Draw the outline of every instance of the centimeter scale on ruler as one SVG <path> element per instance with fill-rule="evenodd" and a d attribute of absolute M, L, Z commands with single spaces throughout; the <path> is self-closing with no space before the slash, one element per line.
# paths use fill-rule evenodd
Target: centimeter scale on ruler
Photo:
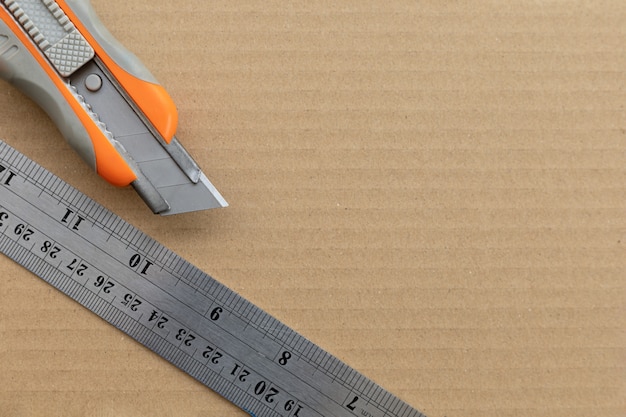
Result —
<path fill-rule="evenodd" d="M 284 417 L 392 417 L 422 417 L 421 413 L 209 276 L 0 140 L 0 251 L 73 299 L 252 415 Z"/>

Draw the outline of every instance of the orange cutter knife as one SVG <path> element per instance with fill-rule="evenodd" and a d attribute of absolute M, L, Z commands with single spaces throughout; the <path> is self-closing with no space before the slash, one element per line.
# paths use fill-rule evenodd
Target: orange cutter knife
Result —
<path fill-rule="evenodd" d="M 226 202 L 175 137 L 178 115 L 172 99 L 144 65 L 112 36 L 100 21 L 88 0 L 0 0 L 0 77 L 11 83 L 41 106 L 56 124 L 67 141 L 96 172 L 110 183 L 119 186 L 132 185 L 153 212 L 165 215 L 227 206 Z"/>

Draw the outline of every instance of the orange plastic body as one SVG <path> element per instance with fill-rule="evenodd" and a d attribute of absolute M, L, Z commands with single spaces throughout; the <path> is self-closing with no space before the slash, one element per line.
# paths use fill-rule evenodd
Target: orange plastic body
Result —
<path fill-rule="evenodd" d="M 97 55 L 141 110 L 167 143 L 170 143 L 176 132 L 178 120 L 178 114 L 173 100 L 162 86 L 139 79 L 126 71 L 113 60 L 85 27 L 64 0 L 56 0 L 57 4 L 65 13 L 94 50 Z"/>
<path fill-rule="evenodd" d="M 98 174 L 112 184 L 118 186 L 127 186 L 137 178 L 133 171 L 104 134 L 74 97 L 63 80 L 45 57 L 22 29 L 8 13 L 0 13 L 0 18 L 13 32 L 38 62 L 71 107 L 89 135 L 93 145 L 96 161 L 96 167 Z"/>

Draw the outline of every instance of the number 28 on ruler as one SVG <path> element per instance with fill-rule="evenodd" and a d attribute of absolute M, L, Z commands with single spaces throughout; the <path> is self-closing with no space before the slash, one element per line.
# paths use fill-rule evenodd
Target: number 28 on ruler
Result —
<path fill-rule="evenodd" d="M 144 321 L 153 331 L 158 332 L 166 338 L 175 340 L 179 348 L 203 359 L 207 365 L 227 372 L 234 382 L 243 386 L 247 386 L 258 399 L 269 405 L 279 405 L 290 417 L 305 417 L 305 407 L 294 398 L 282 393 L 278 387 L 257 375 L 250 369 L 232 358 L 226 353 L 214 345 L 204 340 L 115 280 L 109 277 L 49 237 L 23 221 L 16 215 L 0 207 L 0 228 L 8 236 L 66 274 L 101 298 L 120 308 L 125 309 L 127 313 L 136 317 L 138 321 Z M 82 227 L 89 227 L 88 220 L 70 208 L 65 208 L 57 220 L 60 224 L 74 232 L 80 232 Z M 147 275 L 154 266 L 154 262 L 137 253 L 133 253 L 128 256 L 126 266 L 141 275 Z M 17 175 L 0 164 L 0 182 L 5 186 L 11 186 Z M 217 322 L 225 311 L 221 306 L 214 306 L 206 316 L 212 321 Z M 288 351 L 281 351 L 276 360 L 279 365 L 286 366 L 292 358 L 292 353 Z"/>
<path fill-rule="evenodd" d="M 259 416 L 304 417 L 356 416 L 361 417 L 424 417 L 419 412 L 190 264 L 14 150 L 10 150 L 19 163 L 3 165 L 2 153 L 8 146 L 0 142 L 0 250 L 101 317 L 250 413 Z"/>

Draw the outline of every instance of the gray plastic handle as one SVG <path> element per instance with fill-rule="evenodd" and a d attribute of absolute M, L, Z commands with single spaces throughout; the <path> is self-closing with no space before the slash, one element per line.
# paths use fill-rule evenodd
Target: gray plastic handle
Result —
<path fill-rule="evenodd" d="M 67 101 L 33 56 L 4 22 L 0 19 L 0 77 L 13 85 L 38 104 L 49 116 L 55 123 L 63 136 L 77 153 L 96 171 L 96 165 L 95 153 L 88 133 Z M 0 13 L 6 13 L 6 11 L 0 7 Z"/>
<path fill-rule="evenodd" d="M 29 49 L 4 21 L 0 20 L 0 77 L 12 84 L 38 104 L 52 119 L 68 142 L 93 169 L 97 171 L 97 156 L 89 134 L 67 101 L 67 97 L 73 97 L 83 110 L 113 143 L 113 134 L 106 129 L 82 98 L 68 82 L 73 79 L 73 74 L 85 65 L 93 61 L 94 51 L 86 40 L 76 29 L 75 24 L 80 23 L 96 43 L 113 62 L 129 75 L 150 85 L 158 85 L 156 79 L 137 57 L 121 45 L 110 33 L 102 23 L 88 0 L 66 0 L 67 7 L 65 13 L 54 0 L 4 0 L 0 5 L 0 13 L 19 22 L 18 27 L 28 33 L 32 39 L 32 46 L 44 55 L 58 74 L 58 80 L 52 80 Z M 168 126 L 175 126 L 175 110 L 163 118 L 156 117 L 157 120 L 173 121 Z M 58 82 L 62 81 L 67 84 L 59 87 Z M 117 127 L 114 119 L 110 127 Z M 71 15 L 75 15 L 76 20 L 72 22 Z M 62 94 L 59 89 L 68 88 Z"/>
<path fill-rule="evenodd" d="M 158 84 L 158 82 L 152 74 L 136 56 L 122 45 L 108 30 L 100 20 L 89 0 L 66 0 L 67 4 L 89 31 L 90 33 L 103 48 L 110 57 L 121 67 L 129 73 L 140 79 L 151 83 Z"/>

